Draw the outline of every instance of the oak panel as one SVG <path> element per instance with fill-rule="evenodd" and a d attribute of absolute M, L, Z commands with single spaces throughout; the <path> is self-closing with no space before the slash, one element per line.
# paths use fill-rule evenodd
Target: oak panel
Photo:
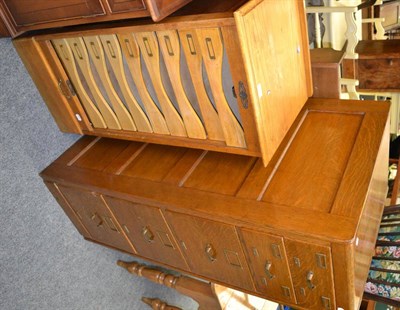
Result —
<path fill-rule="evenodd" d="M 156 181 L 162 181 L 184 155 L 187 149 L 182 148 L 176 148 L 168 146 L 156 145 L 149 145 L 141 151 L 140 154 L 131 161 L 125 167 L 120 173 L 122 175 L 146 179 Z"/>
<path fill-rule="evenodd" d="M 57 185 L 61 193 L 62 193 L 69 205 L 79 217 L 81 221 L 94 240 L 123 250 L 131 253 L 135 253 L 133 248 L 124 235 L 121 228 L 103 201 L 101 196 L 97 193 L 75 188 L 69 187 L 62 185 Z"/>
<path fill-rule="evenodd" d="M 200 218 L 167 211 L 166 213 L 167 219 L 177 237 L 183 252 L 192 271 L 217 280 L 242 288 L 249 290 L 254 290 L 254 288 L 244 254 L 234 226 Z"/>
<path fill-rule="evenodd" d="M 311 111 L 306 115 L 301 127 L 297 133 L 289 151 L 284 155 L 267 187 L 262 200 L 274 203 L 282 203 L 304 209 L 309 208 L 328 213 L 331 209 L 349 158 L 361 124 L 364 116 L 357 114 L 330 114 Z M 318 187 L 314 186 L 317 182 Z"/>
<path fill-rule="evenodd" d="M 188 269 L 187 265 L 173 236 L 162 215 L 161 211 L 157 208 L 145 205 L 133 203 L 128 201 L 105 196 L 105 201 L 115 215 L 128 237 L 134 245 L 136 250 L 143 256 L 169 265 L 183 269 Z"/>
<path fill-rule="evenodd" d="M 91 169 L 95 170 L 102 171 L 108 167 L 112 163 L 116 157 L 127 149 L 131 142 L 121 140 L 105 139 L 96 139 L 93 144 L 89 144 L 87 148 L 86 148 L 71 160 L 68 165 L 79 167 L 87 169 Z"/>
<path fill-rule="evenodd" d="M 241 229 L 240 233 L 242 237 L 244 246 L 257 291 L 269 298 L 283 300 L 287 302 L 296 303 L 296 299 L 288 265 L 288 261 L 284 244 L 282 237 L 261 233 L 253 230 Z"/>
<path fill-rule="evenodd" d="M 246 157 L 232 154 L 228 155 L 215 152 L 208 152 L 183 184 L 184 187 L 228 195 L 233 195 L 237 192 L 253 166 L 256 159 L 252 157 Z M 228 183 L 226 178 L 229 174 L 230 180 Z M 213 174 L 210 174 L 209 171 L 213 171 Z"/>
<path fill-rule="evenodd" d="M 308 309 L 336 309 L 335 302 L 335 295 L 332 272 L 332 264 L 331 251 L 330 247 L 303 242 L 296 240 L 285 239 L 285 243 L 289 265 L 298 305 Z"/>

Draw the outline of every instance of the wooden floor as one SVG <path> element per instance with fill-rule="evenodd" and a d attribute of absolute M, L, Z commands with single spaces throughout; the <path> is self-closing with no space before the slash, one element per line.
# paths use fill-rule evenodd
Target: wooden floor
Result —
<path fill-rule="evenodd" d="M 278 304 L 267 300 L 238 291 L 215 284 L 215 290 L 218 296 L 222 309 L 223 310 L 274 310 L 278 309 Z"/>

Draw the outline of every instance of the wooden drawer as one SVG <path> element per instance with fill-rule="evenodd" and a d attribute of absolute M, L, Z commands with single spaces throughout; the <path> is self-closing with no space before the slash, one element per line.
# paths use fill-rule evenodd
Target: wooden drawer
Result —
<path fill-rule="evenodd" d="M 196 273 L 239 288 L 250 290 L 254 290 L 253 284 L 243 251 L 234 226 L 208 220 L 172 212 L 166 212 L 167 219 L 176 235 L 180 244 L 182 251 L 186 257 L 191 270 Z"/>
<path fill-rule="evenodd" d="M 223 12 L 169 18 L 159 24 L 131 23 L 129 27 L 70 32 L 19 40 L 14 43 L 33 77 L 41 89 L 45 73 L 57 88 L 52 91 L 59 94 L 59 100 L 47 101 L 50 109 L 64 105 L 65 114 L 59 113 L 56 119 L 64 130 L 87 134 L 220 151 L 262 157 L 265 165 L 269 161 L 312 91 L 311 87 L 309 55 L 305 33 L 304 10 L 302 1 L 295 0 L 280 2 L 261 1 L 256 5 L 249 2 L 233 13 L 232 9 L 244 1 L 222 1 L 214 5 Z M 42 63 L 49 72 L 36 72 L 30 62 Z M 265 30 L 285 28 L 290 35 L 283 39 L 279 31 Z M 56 71 L 63 66 L 68 80 Z M 32 53 L 32 43 L 37 50 L 37 54 Z M 69 129 L 64 128 L 66 123 L 73 124 Z M 259 40 L 267 35 L 270 40 Z"/>
<path fill-rule="evenodd" d="M 315 244 L 285 239 L 286 250 L 296 296 L 298 305 L 307 309 L 336 309 L 335 302 L 335 295 L 334 290 L 331 251 L 328 246 L 321 246 Z"/>
<path fill-rule="evenodd" d="M 400 58 L 393 59 L 358 59 L 358 69 L 359 89 L 372 89 L 384 91 L 399 90 L 400 88 L 400 78 L 398 74 L 400 67 Z"/>
<path fill-rule="evenodd" d="M 86 16 L 104 15 L 105 12 L 100 1 L 98 0 L 65 0 L 57 1 L 35 0 L 0 0 L 6 6 L 12 17 L 17 27 L 24 26 L 69 19 L 74 19 Z"/>
<path fill-rule="evenodd" d="M 122 229 L 104 203 L 103 198 L 100 194 L 58 184 L 58 188 L 70 206 L 78 216 L 85 228 L 90 234 L 92 240 L 123 250 L 127 252 L 134 253 L 134 251 L 122 232 Z"/>
<path fill-rule="evenodd" d="M 270 298 L 274 300 L 284 300 L 291 303 L 296 303 L 296 299 L 290 274 L 284 243 L 282 237 L 275 236 L 246 229 L 241 229 L 240 232 L 247 257 L 249 261 L 252 274 L 256 286 L 256 290 L 266 296 L 267 299 Z"/>
<path fill-rule="evenodd" d="M 133 244 L 139 255 L 185 270 L 188 269 L 187 265 L 174 238 L 161 213 L 160 209 L 153 207 L 134 203 L 116 198 L 105 196 L 105 200 Z"/>
<path fill-rule="evenodd" d="M 355 51 L 359 54 L 359 58 L 356 62 L 356 75 L 360 85 L 358 87 L 360 90 L 390 92 L 396 92 L 400 91 L 400 77 L 398 73 L 400 69 L 400 40 L 374 40 L 370 41 L 366 40 L 364 41 L 360 41 Z"/>

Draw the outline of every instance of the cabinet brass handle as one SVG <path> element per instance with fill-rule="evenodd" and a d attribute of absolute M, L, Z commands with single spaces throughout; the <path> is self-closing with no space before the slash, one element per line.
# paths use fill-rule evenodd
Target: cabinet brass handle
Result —
<path fill-rule="evenodd" d="M 93 213 L 90 219 L 91 219 L 91 220 L 96 222 L 97 227 L 102 227 L 103 225 L 103 220 L 97 213 Z"/>
<path fill-rule="evenodd" d="M 313 289 L 315 288 L 315 286 L 312 282 L 313 277 L 314 275 L 313 271 L 308 271 L 306 278 L 307 282 L 307 284 L 308 288 Z"/>
<path fill-rule="evenodd" d="M 142 235 L 147 242 L 150 243 L 154 241 L 154 235 L 149 228 L 149 227 L 146 226 L 142 228 Z"/>
<path fill-rule="evenodd" d="M 205 252 L 209 260 L 212 262 L 216 260 L 216 252 L 213 246 L 209 243 L 208 243 L 205 248 Z"/>
<path fill-rule="evenodd" d="M 272 263 L 271 262 L 267 260 L 265 266 L 264 265 L 264 270 L 268 278 L 271 279 L 275 278 L 275 274 L 274 276 L 270 271 L 271 267 L 272 267 Z"/>

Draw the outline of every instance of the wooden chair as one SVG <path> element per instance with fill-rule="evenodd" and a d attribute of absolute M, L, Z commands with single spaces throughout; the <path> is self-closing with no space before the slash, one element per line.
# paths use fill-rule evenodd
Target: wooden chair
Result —
<path fill-rule="evenodd" d="M 137 276 L 142 277 L 154 282 L 174 289 L 180 293 L 191 298 L 199 304 L 198 310 L 221 310 L 225 309 L 250 310 L 275 310 L 278 308 L 281 310 L 287 309 L 287 308 L 274 302 L 257 297 L 243 292 L 228 288 L 224 286 L 199 280 L 191 277 L 180 275 L 173 275 L 155 268 L 150 267 L 136 262 L 128 262 L 118 261 L 117 264 L 125 269 L 132 274 Z M 154 310 L 182 310 L 175 306 L 169 305 L 164 301 L 157 298 L 151 298 L 143 297 L 142 301 L 148 305 Z"/>
<path fill-rule="evenodd" d="M 395 307 L 391 309 L 399 309 L 400 305 L 400 205 L 394 205 L 385 208 L 383 215 L 375 249 L 375 253 L 371 263 L 370 270 L 364 292 L 364 303 L 360 309 L 375 309 L 375 302 L 379 302 Z"/>

